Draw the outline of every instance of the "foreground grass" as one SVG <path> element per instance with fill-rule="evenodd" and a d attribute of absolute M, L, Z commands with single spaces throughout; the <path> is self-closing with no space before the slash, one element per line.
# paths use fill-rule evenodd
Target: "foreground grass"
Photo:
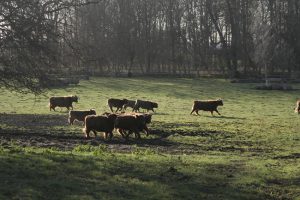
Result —
<path fill-rule="evenodd" d="M 256 91 L 253 84 L 231 84 L 224 80 L 198 79 L 156 79 L 146 78 L 130 79 L 94 78 L 89 81 L 82 81 L 79 86 L 51 90 L 43 96 L 23 95 L 12 93 L 2 89 L 0 100 L 0 113 L 7 113 L 1 117 L 0 132 L 8 132 L 5 137 L 15 131 L 22 135 L 30 135 L 30 139 L 24 143 L 24 139 L 14 138 L 8 141 L 2 139 L 0 155 L 0 176 L 6 181 L 0 188 L 0 198 L 31 199 L 47 198 L 52 199 L 204 199 L 295 199 L 300 198 L 300 147 L 299 143 L 300 139 L 299 117 L 293 111 L 295 101 L 300 95 L 299 90 L 286 92 L 280 91 Z M 84 109 L 95 108 L 98 113 L 109 111 L 106 101 L 110 97 L 134 99 L 146 99 L 158 102 L 159 107 L 150 126 L 153 133 L 150 137 L 139 142 L 132 140 L 130 144 L 125 144 L 118 136 L 111 142 L 105 142 L 101 139 L 96 142 L 76 143 L 66 150 L 56 147 L 57 140 L 52 140 L 52 136 L 56 137 L 73 135 L 81 137 L 81 126 L 66 126 L 67 111 L 50 112 L 47 106 L 49 95 L 77 94 L 80 98 L 79 103 L 74 105 L 76 109 Z M 224 98 L 224 106 L 219 109 L 222 116 L 211 117 L 209 113 L 203 113 L 199 116 L 189 115 L 193 99 L 214 99 Z M 47 134 L 47 138 L 55 149 L 41 148 L 34 139 L 41 133 Z M 295 88 L 300 89 L 300 85 L 294 85 Z"/>
<path fill-rule="evenodd" d="M 284 161 L 288 166 L 282 165 L 281 161 L 277 161 L 244 156 L 216 155 L 161 155 L 150 150 L 137 150 L 129 154 L 111 153 L 102 147 L 80 146 L 69 152 L 61 152 L 53 150 L 12 147 L 8 150 L 2 150 L 0 158 L 1 177 L 4 182 L 0 188 L 0 198 L 27 199 L 137 199 L 232 199 L 289 199 L 294 197 L 295 192 L 299 192 L 298 181 L 293 172 L 299 170 L 297 166 L 288 165 L 292 160 Z"/>

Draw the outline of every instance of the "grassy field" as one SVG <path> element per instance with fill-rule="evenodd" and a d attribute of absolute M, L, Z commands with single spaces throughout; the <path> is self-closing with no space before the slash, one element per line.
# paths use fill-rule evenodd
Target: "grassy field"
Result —
<path fill-rule="evenodd" d="M 293 112 L 297 98 L 300 98 L 300 85 L 294 85 L 295 91 L 259 91 L 253 89 L 256 84 L 231 84 L 226 80 L 203 79 L 127 78 L 93 78 L 87 81 L 81 81 L 79 85 L 60 89 L 54 89 L 41 96 L 23 95 L 0 89 L 0 175 L 2 184 L 0 186 L 0 199 L 300 199 L 300 116 Z M 80 96 L 79 103 L 73 105 L 76 110 L 95 108 L 98 113 L 108 112 L 107 99 L 112 97 L 119 98 L 154 100 L 159 106 L 150 125 L 151 135 L 147 138 L 144 133 L 140 142 L 133 138 L 127 143 L 116 133 L 112 141 L 105 141 L 102 135 L 95 139 L 83 139 L 81 122 L 71 126 L 67 125 L 67 110 L 58 108 L 56 112 L 49 112 L 48 97 L 54 95 L 67 95 L 74 94 Z M 192 104 L 195 99 L 215 99 L 222 98 L 225 106 L 218 108 L 222 116 L 213 116 L 208 112 L 201 112 L 200 116 L 190 115 Z"/>

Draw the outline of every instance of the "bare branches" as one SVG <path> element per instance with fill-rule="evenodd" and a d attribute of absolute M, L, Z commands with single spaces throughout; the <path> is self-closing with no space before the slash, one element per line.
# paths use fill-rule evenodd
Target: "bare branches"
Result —
<path fill-rule="evenodd" d="M 265 63 L 270 67 L 267 69 L 275 73 L 288 71 L 290 75 L 295 71 L 300 70 L 300 8 L 297 0 L 269 1 L 235 0 L 21 0 L 1 0 L 0 5 L 0 69 L 6 72 L 0 74 L 0 82 L 4 85 L 17 88 L 22 86 L 36 92 L 47 86 L 47 75 L 55 73 L 69 74 L 71 72 L 94 74 L 143 73 L 149 74 L 156 73 L 190 75 L 213 74 L 226 75 L 230 77 L 245 76 L 252 74 L 259 76 L 264 73 Z"/>
<path fill-rule="evenodd" d="M 56 71 L 60 71 L 59 67 L 62 63 L 60 46 L 64 43 L 64 37 L 61 36 L 64 29 L 64 25 L 67 25 L 66 20 L 63 25 L 59 20 L 68 12 L 74 8 L 98 3 L 100 0 L 91 1 L 87 0 L 11 0 L 2 0 L 0 3 L 0 53 L 0 85 L 21 92 L 29 92 L 39 93 L 48 87 L 48 82 L 47 74 L 52 73 Z"/>

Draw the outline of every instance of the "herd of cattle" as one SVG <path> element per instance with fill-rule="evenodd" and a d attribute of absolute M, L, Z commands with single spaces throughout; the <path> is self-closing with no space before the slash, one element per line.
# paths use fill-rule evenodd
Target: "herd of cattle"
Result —
<path fill-rule="evenodd" d="M 49 103 L 50 111 L 55 109 L 57 107 L 66 107 L 69 111 L 70 107 L 72 109 L 69 113 L 69 119 L 68 117 L 69 124 L 73 124 L 75 120 L 83 122 L 84 126 L 83 130 L 85 137 L 89 138 L 89 134 L 92 130 L 96 138 L 97 132 L 104 132 L 104 137 L 111 139 L 113 136 L 113 130 L 116 129 L 119 134 L 125 139 L 127 140 L 132 133 L 134 133 L 136 138 L 140 139 L 140 132 L 145 132 L 148 137 L 149 131 L 147 125 L 151 122 L 152 114 L 146 113 L 140 113 L 140 109 L 148 110 L 147 112 L 151 111 L 155 112 L 153 108 L 158 108 L 158 104 L 154 102 L 149 101 L 137 100 L 134 101 L 125 99 L 108 99 L 108 105 L 112 113 L 104 113 L 100 115 L 97 115 L 95 110 L 77 111 L 73 110 L 72 102 L 78 102 L 78 96 L 72 96 L 56 97 L 50 97 L 50 105 Z M 190 114 L 196 113 L 198 116 L 200 110 L 207 111 L 211 112 L 212 116 L 214 111 L 220 115 L 217 109 L 218 106 L 223 106 L 223 102 L 220 98 L 219 100 L 194 101 L 191 113 Z M 300 99 L 296 103 L 295 113 L 296 111 L 300 115 Z M 132 112 L 128 113 L 123 112 L 129 107 L 132 108 Z M 116 113 L 119 111 L 124 111 L 120 113 Z M 116 108 L 115 111 L 112 109 Z"/>
<path fill-rule="evenodd" d="M 138 100 L 134 101 L 129 100 L 125 99 L 114 99 L 112 98 L 108 100 L 108 105 L 112 113 L 104 113 L 100 115 L 97 115 L 94 109 L 78 111 L 73 110 L 73 102 L 78 102 L 78 96 L 65 96 L 63 97 L 52 97 L 49 99 L 50 103 L 49 105 L 50 111 L 55 109 L 57 107 L 64 107 L 70 109 L 68 121 L 70 125 L 74 123 L 75 120 L 83 122 L 84 126 L 83 131 L 86 137 L 89 138 L 89 134 L 92 130 L 96 137 L 97 132 L 104 132 L 104 137 L 111 139 L 113 136 L 113 131 L 115 128 L 121 136 L 127 140 L 130 134 L 134 133 L 136 138 L 141 138 L 140 132 L 144 131 L 148 137 L 149 131 L 147 124 L 151 123 L 152 114 L 146 113 L 139 113 L 141 108 L 148 111 L 146 112 L 153 111 L 154 113 L 154 108 L 158 108 L 158 104 L 154 102 Z M 122 112 L 120 113 L 116 113 L 119 111 L 125 110 L 129 107 L 133 108 L 133 112 L 129 113 Z M 114 107 L 116 110 L 114 111 Z"/>

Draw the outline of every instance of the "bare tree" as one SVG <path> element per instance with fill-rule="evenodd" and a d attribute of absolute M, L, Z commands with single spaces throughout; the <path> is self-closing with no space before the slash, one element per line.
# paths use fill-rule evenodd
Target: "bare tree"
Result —
<path fill-rule="evenodd" d="M 66 11 L 72 7 L 85 4 L 85 2 L 70 0 L 2 0 L 0 4 L 0 85 L 22 92 L 29 92 L 40 93 L 43 89 L 47 87 L 49 82 L 47 74 L 56 71 L 61 61 L 61 53 L 60 46 L 64 42 L 63 27 L 68 23 L 64 16 Z"/>
<path fill-rule="evenodd" d="M 186 75 L 218 73 L 228 77 L 247 76 L 259 76 L 278 73 L 285 74 L 292 76 L 300 70 L 300 6 L 298 0 L 261 0 L 257 1 L 245 0 L 93 0 L 2 0 L 0 6 L 0 84 L 18 90 L 25 88 L 35 92 L 40 92 L 42 88 L 47 87 L 49 74 L 57 72 L 62 73 L 86 73 L 94 75 L 106 75 L 122 72 L 151 74 L 156 73 L 164 73 Z"/>

